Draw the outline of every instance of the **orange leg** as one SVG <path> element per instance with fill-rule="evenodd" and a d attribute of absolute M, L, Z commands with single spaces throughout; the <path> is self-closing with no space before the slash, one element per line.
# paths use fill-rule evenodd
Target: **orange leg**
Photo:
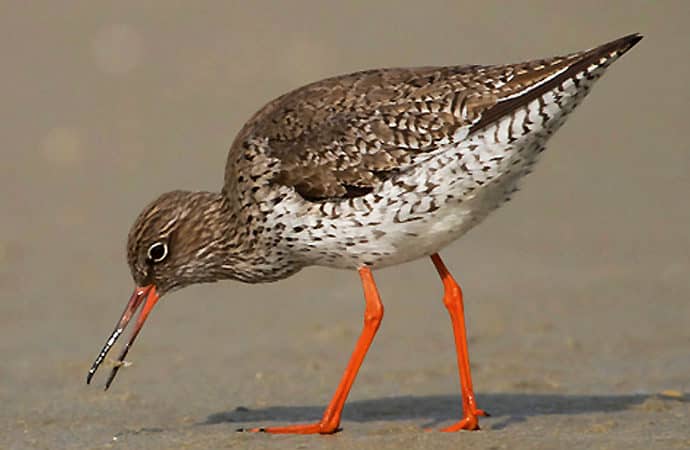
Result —
<path fill-rule="evenodd" d="M 384 310 L 371 270 L 364 266 L 359 271 L 363 286 L 366 305 L 364 316 L 364 326 L 347 367 L 332 399 L 318 423 L 266 428 L 255 428 L 248 431 L 257 432 L 303 434 L 331 434 L 337 431 L 340 423 L 343 407 L 361 365 L 378 329 L 382 319 Z"/>
<path fill-rule="evenodd" d="M 433 254 L 431 258 L 442 280 L 444 287 L 444 303 L 449 312 L 454 333 L 461 389 L 463 412 L 463 418 L 455 424 L 441 430 L 447 432 L 462 430 L 479 430 L 478 416 L 489 416 L 486 412 L 477 408 L 471 377 L 464 316 L 464 311 L 462 291 L 460 287 L 449 272 L 438 254 Z"/>

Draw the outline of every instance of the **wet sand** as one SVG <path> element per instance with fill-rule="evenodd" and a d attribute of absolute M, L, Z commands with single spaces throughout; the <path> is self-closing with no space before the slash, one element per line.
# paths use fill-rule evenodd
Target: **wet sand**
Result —
<path fill-rule="evenodd" d="M 0 122 L 3 143 L 0 188 L 0 449 L 161 448 L 494 448 L 690 448 L 690 138 L 686 110 L 690 100 L 688 2 L 585 2 L 557 5 L 535 1 L 525 10 L 490 2 L 473 7 L 456 2 L 322 5 L 316 3 L 186 6 L 157 1 L 145 6 L 96 7 L 89 2 L 71 2 L 72 7 L 3 6 Z M 590 47 L 634 31 L 646 38 L 614 66 L 558 134 L 516 198 L 442 253 L 465 291 L 473 374 L 480 407 L 492 413 L 478 433 L 425 433 L 459 418 L 459 392 L 451 327 L 441 300 L 442 289 L 430 261 L 419 261 L 375 273 L 387 314 L 346 405 L 341 432 L 334 436 L 273 436 L 236 433 L 236 428 L 317 420 L 331 396 L 359 332 L 363 303 L 357 274 L 312 267 L 283 282 L 256 286 L 227 282 L 185 289 L 164 299 L 153 313 L 110 391 L 103 392 L 104 372 L 86 387 L 85 374 L 122 310 L 133 286 L 124 257 L 125 234 L 138 211 L 159 193 L 176 188 L 217 190 L 221 185 L 227 147 L 244 121 L 266 101 L 295 87 L 327 76 L 371 67 L 518 61 Z"/>

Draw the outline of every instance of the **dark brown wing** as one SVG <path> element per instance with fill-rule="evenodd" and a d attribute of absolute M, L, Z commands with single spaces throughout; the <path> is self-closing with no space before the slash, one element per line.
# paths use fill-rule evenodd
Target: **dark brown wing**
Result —
<path fill-rule="evenodd" d="M 241 130 L 230 151 L 229 164 L 255 142 L 265 146 L 267 155 L 280 161 L 280 167 L 272 182 L 294 187 L 307 200 L 317 200 L 352 197 L 368 193 L 379 183 L 408 167 L 413 156 L 449 144 L 517 109 L 586 67 L 615 50 L 625 51 L 640 39 L 636 36 L 628 36 L 595 49 L 563 56 L 504 66 L 467 66 L 372 70 L 323 80 L 300 88 L 267 104 Z"/>

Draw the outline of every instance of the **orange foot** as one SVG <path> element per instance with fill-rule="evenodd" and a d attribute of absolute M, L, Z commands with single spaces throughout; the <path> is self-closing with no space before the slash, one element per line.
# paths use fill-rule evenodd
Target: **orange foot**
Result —
<path fill-rule="evenodd" d="M 333 434 L 338 431 L 339 431 L 338 424 L 318 423 L 312 424 L 304 424 L 276 427 L 262 427 L 246 429 L 241 428 L 236 431 L 240 432 L 259 432 L 279 434 Z"/>
<path fill-rule="evenodd" d="M 454 432 L 462 430 L 467 430 L 472 431 L 480 429 L 478 421 L 478 416 L 489 417 L 490 415 L 483 410 L 479 409 L 474 409 L 471 413 L 466 415 L 458 422 L 452 425 L 447 427 L 440 430 L 442 432 Z"/>

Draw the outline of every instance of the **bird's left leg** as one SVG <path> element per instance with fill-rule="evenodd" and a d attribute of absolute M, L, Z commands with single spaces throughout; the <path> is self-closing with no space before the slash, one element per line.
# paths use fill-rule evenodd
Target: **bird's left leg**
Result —
<path fill-rule="evenodd" d="M 444 287 L 444 296 L 443 301 L 450 315 L 454 334 L 461 389 L 463 412 L 463 418 L 458 422 L 440 431 L 479 430 L 478 416 L 489 416 L 486 412 L 477 407 L 472 384 L 467 342 L 462 291 L 460 287 L 449 272 L 438 254 L 433 254 L 431 258 L 442 280 Z"/>
<path fill-rule="evenodd" d="M 312 424 L 303 424 L 262 428 L 253 428 L 246 431 L 288 434 L 331 434 L 338 431 L 344 404 L 367 352 L 372 342 L 382 320 L 384 309 L 370 268 L 362 266 L 359 270 L 364 292 L 365 302 L 364 324 L 362 331 L 343 376 L 330 403 L 324 412 L 320 421 Z"/>

